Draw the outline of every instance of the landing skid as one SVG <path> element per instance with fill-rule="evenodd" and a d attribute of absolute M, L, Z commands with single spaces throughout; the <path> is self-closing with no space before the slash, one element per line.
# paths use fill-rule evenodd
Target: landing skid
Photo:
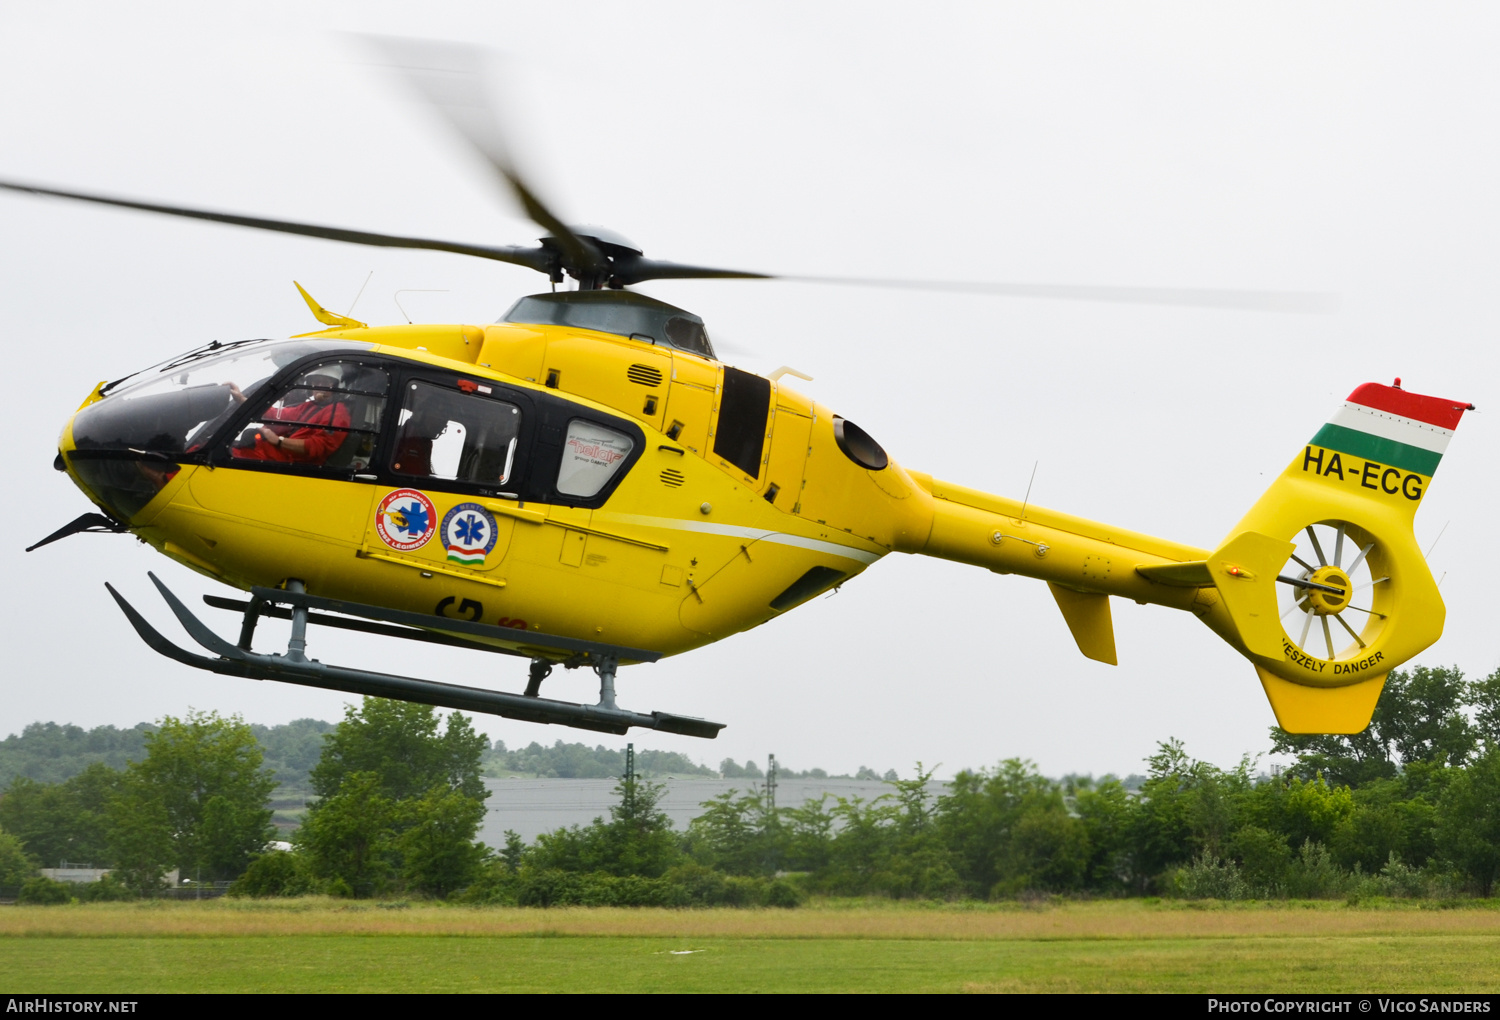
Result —
<path fill-rule="evenodd" d="M 143 640 L 158 653 L 190 666 L 225 675 L 288 683 L 617 734 L 639 727 L 713 739 L 725 724 L 663 712 L 635 713 L 615 706 L 614 678 L 619 661 L 656 661 L 659 653 L 459 620 L 441 619 L 442 633 L 426 630 L 438 621 L 433 617 L 313 596 L 296 590 L 254 588 L 247 603 L 209 597 L 210 606 L 244 611 L 240 642 L 233 645 L 201 622 L 154 574 L 147 574 L 188 634 L 217 659 L 184 650 L 161 635 L 109 583 L 106 587 Z M 547 667 L 534 665 L 527 694 L 515 694 L 322 664 L 305 656 L 308 623 L 526 656 L 529 652 L 501 649 L 465 638 L 498 637 L 556 657 L 562 652 L 564 666 L 592 666 L 601 679 L 600 703 L 592 706 L 544 698 L 534 694 Z M 256 653 L 249 649 L 256 622 L 261 615 L 292 619 L 291 636 L 285 654 Z M 332 611 L 364 619 L 328 616 L 312 609 Z"/>

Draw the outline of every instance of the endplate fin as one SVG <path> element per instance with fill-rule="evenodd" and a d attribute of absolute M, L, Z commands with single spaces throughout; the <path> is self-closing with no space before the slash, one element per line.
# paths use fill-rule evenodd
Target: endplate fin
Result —
<path fill-rule="evenodd" d="M 1049 582 L 1048 585 L 1081 652 L 1088 658 L 1112 665 L 1118 664 L 1108 595 L 1096 592 L 1081 592 Z"/>

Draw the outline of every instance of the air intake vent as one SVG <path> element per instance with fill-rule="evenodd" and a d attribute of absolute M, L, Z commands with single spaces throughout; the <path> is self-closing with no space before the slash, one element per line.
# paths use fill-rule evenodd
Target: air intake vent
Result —
<path fill-rule="evenodd" d="M 680 487 L 685 481 L 685 475 L 679 470 L 669 468 L 662 471 L 660 477 L 663 484 L 673 488 Z"/>
<path fill-rule="evenodd" d="M 627 370 L 627 377 L 631 382 L 645 386 L 652 387 L 659 386 L 663 379 L 662 372 L 652 367 L 633 363 Z"/>

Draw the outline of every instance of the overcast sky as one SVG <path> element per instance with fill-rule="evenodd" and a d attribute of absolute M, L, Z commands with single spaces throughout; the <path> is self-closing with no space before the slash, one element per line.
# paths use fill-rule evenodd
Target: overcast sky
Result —
<path fill-rule="evenodd" d="M 1032 502 L 1204 547 L 1215 546 L 1355 384 L 1401 376 L 1409 389 L 1473 402 L 1416 521 L 1424 549 L 1448 526 L 1430 560 L 1449 608 L 1445 638 L 1417 661 L 1482 674 L 1495 669 L 1496 480 L 1495 373 L 1500 8 L 1478 4 L 1083 4 L 701 3 L 17 4 L 0 5 L 0 176 L 249 213 L 483 243 L 527 243 L 537 234 L 470 155 L 377 73 L 344 31 L 463 40 L 494 49 L 527 168 L 570 221 L 608 224 L 660 258 L 788 273 L 1171 287 L 1274 288 L 1338 293 L 1336 314 L 1296 315 L 939 295 L 751 281 L 654 283 L 641 289 L 702 314 L 729 361 L 757 371 L 788 364 L 816 378 L 803 389 L 870 432 L 905 466 L 1018 498 L 1037 464 Z M 20 550 L 89 507 L 51 463 L 58 429 L 93 385 L 208 341 L 284 335 L 315 328 L 291 281 L 339 312 L 378 323 L 416 321 L 487 323 L 544 280 L 526 270 L 444 254 L 377 250 L 10 195 L 0 197 L 0 288 L 10 392 L 0 411 L 8 463 L 0 736 L 37 720 L 126 725 L 200 707 L 270 724 L 305 716 L 338 719 L 346 696 L 205 674 L 162 660 L 138 641 L 102 588 L 109 579 L 174 635 L 145 575 L 153 569 L 190 602 L 219 587 L 122 536 L 80 536 L 27 555 Z M 1115 601 L 1118 668 L 1083 659 L 1043 583 L 895 554 L 834 595 L 720 644 L 620 675 L 621 704 L 705 716 L 730 724 L 714 743 L 637 731 L 638 746 L 679 749 L 708 762 L 773 754 L 792 768 L 980 767 L 1017 755 L 1051 773 L 1131 771 L 1167 736 L 1219 765 L 1264 749 L 1273 717 L 1251 667 L 1190 615 Z M 313 656 L 457 682 L 519 689 L 525 664 L 313 631 Z M 622 739 L 482 717 L 479 726 L 510 743 Z M 554 696 L 591 700 L 595 680 L 579 671 L 548 681 Z"/>

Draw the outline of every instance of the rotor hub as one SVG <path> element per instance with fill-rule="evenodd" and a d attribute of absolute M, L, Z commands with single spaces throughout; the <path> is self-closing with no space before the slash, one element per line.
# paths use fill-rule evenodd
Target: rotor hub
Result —
<path fill-rule="evenodd" d="M 1307 589 L 1306 600 L 1308 610 L 1319 616 L 1336 615 L 1349 605 L 1352 591 L 1352 582 L 1345 572 L 1338 567 L 1329 565 L 1320 567 L 1304 575 L 1304 579 L 1312 583 L 1327 587 Z M 1332 592 L 1327 588 L 1338 589 Z"/>

